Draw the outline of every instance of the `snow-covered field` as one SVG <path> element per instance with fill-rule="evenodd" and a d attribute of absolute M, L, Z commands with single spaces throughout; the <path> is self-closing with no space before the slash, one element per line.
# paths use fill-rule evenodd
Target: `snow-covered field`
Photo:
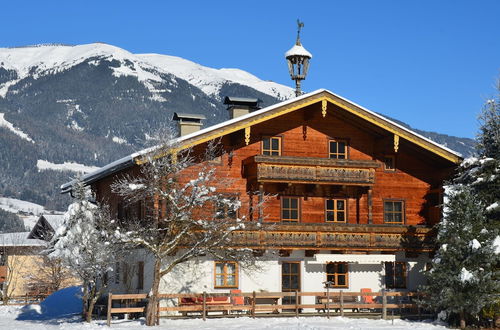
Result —
<path fill-rule="evenodd" d="M 54 163 L 44 160 L 37 160 L 37 165 L 38 171 L 48 170 L 65 171 L 69 171 L 87 173 L 92 172 L 100 168 L 99 167 L 93 166 L 89 166 L 72 162 L 66 162 L 59 164 Z M 117 142 L 114 139 L 112 140 Z"/>
<path fill-rule="evenodd" d="M 158 329 L 201 329 L 216 330 L 245 329 L 309 329 L 390 329 L 394 330 L 401 329 L 446 329 L 445 327 L 428 322 L 413 322 L 396 319 L 392 321 L 386 320 L 359 319 L 336 317 L 329 319 L 325 317 L 314 317 L 260 318 L 254 319 L 247 317 L 237 317 L 239 318 L 209 319 L 205 321 L 201 319 L 182 319 L 178 320 L 162 319 Z M 82 303 L 78 295 L 81 295 L 81 287 L 71 287 L 60 290 L 48 297 L 39 305 L 15 306 L 0 306 L 0 329 L 17 329 L 21 330 L 44 329 L 74 330 L 81 329 L 108 329 L 104 320 L 97 320 L 89 324 L 82 321 L 78 314 Z M 128 330 L 140 328 L 147 329 L 143 320 L 119 320 L 115 319 L 112 323 L 112 329 L 124 329 Z"/>
<path fill-rule="evenodd" d="M 9 212 L 16 213 L 20 211 L 28 213 L 32 213 L 38 216 L 45 212 L 44 207 L 38 204 L 33 203 L 13 198 L 0 197 L 0 208 L 1 208 Z"/>

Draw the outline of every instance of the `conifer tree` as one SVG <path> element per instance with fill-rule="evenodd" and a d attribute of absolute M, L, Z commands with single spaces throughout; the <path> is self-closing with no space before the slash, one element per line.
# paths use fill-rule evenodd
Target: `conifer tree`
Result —
<path fill-rule="evenodd" d="M 447 200 L 445 200 L 444 219 L 438 226 L 437 244 L 439 248 L 433 261 L 433 269 L 427 272 L 428 284 L 424 289 L 427 294 L 426 303 L 436 311 L 445 311 L 448 316 L 458 313 L 461 328 L 465 327 L 466 318 L 477 317 L 482 308 L 490 308 L 499 304 L 500 280 L 500 119 L 500 84 L 497 98 L 488 100 L 480 116 L 481 125 L 477 140 L 477 157 L 472 157 L 463 161 L 454 180 L 447 189 Z M 500 316 L 500 311 L 489 315 L 494 318 Z"/>
<path fill-rule="evenodd" d="M 91 202 L 82 181 L 77 179 L 73 187 L 74 201 L 69 207 L 64 217 L 64 223 L 57 230 L 50 243 L 49 256 L 60 259 L 81 281 L 83 285 L 83 313 L 87 322 L 91 322 L 94 305 L 97 301 L 107 286 L 107 273 L 113 270 L 112 265 L 114 265 L 121 255 L 121 246 L 117 245 L 112 233 L 107 229 L 111 222 L 110 216 L 106 207 Z"/>
<path fill-rule="evenodd" d="M 457 315 L 460 320 L 460 326 L 464 329 L 466 319 L 470 319 L 479 313 L 483 307 L 493 303 L 500 288 L 500 283 L 494 279 L 499 274 L 495 266 L 499 256 L 494 247 L 496 233 L 487 229 L 487 222 L 482 204 L 470 188 L 460 185 L 456 185 L 448 190 L 444 220 L 438 226 L 438 236 L 437 241 L 439 248 L 433 261 L 433 268 L 427 273 L 428 283 L 423 290 L 427 294 L 426 304 L 436 311 L 444 311 L 449 316 Z"/>

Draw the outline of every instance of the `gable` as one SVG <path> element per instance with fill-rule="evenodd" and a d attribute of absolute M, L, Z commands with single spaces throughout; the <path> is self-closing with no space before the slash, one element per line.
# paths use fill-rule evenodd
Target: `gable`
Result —
<path fill-rule="evenodd" d="M 239 117 L 191 134 L 180 138 L 181 148 L 189 148 L 232 133 L 241 130 L 245 130 L 245 137 L 251 136 L 251 126 L 262 123 L 315 104 L 321 105 L 321 113 L 326 120 L 329 113 L 335 109 L 346 112 L 365 122 L 393 135 L 393 140 L 396 145 L 403 139 L 440 157 L 452 163 L 457 164 L 462 160 L 461 155 L 418 134 L 408 129 L 354 103 L 325 90 L 315 92 L 256 111 L 244 116 Z M 143 163 L 139 159 L 137 163 Z"/>

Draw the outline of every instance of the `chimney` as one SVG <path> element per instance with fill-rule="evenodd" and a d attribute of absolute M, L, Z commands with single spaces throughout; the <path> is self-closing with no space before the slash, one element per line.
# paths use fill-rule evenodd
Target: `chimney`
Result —
<path fill-rule="evenodd" d="M 259 103 L 262 102 L 260 99 L 254 98 L 232 97 L 226 96 L 224 102 L 224 104 L 228 105 L 227 109 L 230 114 L 230 119 L 236 118 L 247 114 L 253 111 L 260 109 Z"/>
<path fill-rule="evenodd" d="M 199 131 L 202 125 L 201 121 L 207 118 L 202 115 L 196 114 L 178 113 L 174 113 L 173 120 L 178 121 L 178 126 L 179 136 L 183 136 Z"/>

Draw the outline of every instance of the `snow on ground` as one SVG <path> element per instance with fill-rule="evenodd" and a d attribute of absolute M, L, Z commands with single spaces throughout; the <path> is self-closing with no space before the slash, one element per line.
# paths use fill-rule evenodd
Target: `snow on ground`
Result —
<path fill-rule="evenodd" d="M 39 216 L 35 215 L 26 215 L 18 214 L 19 217 L 23 222 L 27 230 L 31 231 L 32 229 L 35 225 L 39 218 Z"/>
<path fill-rule="evenodd" d="M 446 327 L 428 322 L 415 322 L 396 319 L 392 322 L 391 320 L 358 319 L 351 318 L 333 317 L 329 320 L 325 317 L 317 317 L 257 318 L 239 317 L 241 318 L 211 319 L 204 321 L 200 319 L 190 319 L 176 320 L 162 319 L 157 329 L 165 329 L 188 330 L 192 329 L 221 330 L 235 329 L 242 330 L 266 329 L 270 330 L 293 329 L 321 330 L 334 329 L 382 329 L 401 330 L 412 329 L 431 330 L 446 329 Z M 109 329 L 105 324 L 105 320 L 98 320 L 88 324 L 81 321 L 80 317 L 76 315 L 72 316 L 39 319 L 35 318 L 19 320 L 18 316 L 22 313 L 23 308 L 16 306 L 0 306 L 0 329 L 27 330 L 38 329 L 57 330 L 80 330 Z M 113 320 L 111 328 L 115 330 L 148 329 L 144 324 L 144 320 Z M 40 308 L 29 306 L 23 310 L 33 310 L 35 315 Z"/>
<path fill-rule="evenodd" d="M 128 141 L 125 139 L 115 136 L 113 136 L 112 141 L 116 143 L 123 144 L 128 144 Z"/>
<path fill-rule="evenodd" d="M 67 171 L 89 173 L 99 169 L 99 167 L 83 165 L 78 163 L 70 162 L 66 162 L 59 164 L 54 163 L 44 160 L 37 160 L 37 165 L 38 171 L 48 170 Z"/>
<path fill-rule="evenodd" d="M 0 197 L 0 208 L 12 213 L 17 213 L 20 211 L 28 213 L 32 213 L 35 215 L 40 215 L 45 212 L 44 207 L 38 204 L 33 203 L 12 198 Z"/>
<path fill-rule="evenodd" d="M 5 114 L 4 113 L 0 113 L 0 127 L 4 127 L 11 131 L 23 139 L 33 143 L 35 142 L 25 133 L 21 130 L 17 128 L 15 128 L 13 124 L 8 121 L 4 118 Z"/>
<path fill-rule="evenodd" d="M 182 319 L 178 320 L 162 319 L 158 328 L 163 329 L 177 329 L 181 330 L 196 329 L 218 330 L 237 329 L 242 330 L 267 329 L 271 330 L 278 329 L 383 329 L 403 330 L 408 329 L 446 329 L 445 327 L 428 322 L 414 322 L 402 320 L 359 319 L 338 317 L 333 317 L 329 319 L 325 317 L 303 317 L 259 318 L 239 317 L 238 318 L 210 319 L 204 321 L 200 319 Z M 46 298 L 40 305 L 14 306 L 0 306 L 0 329 L 15 329 L 19 330 L 46 329 L 72 330 L 83 329 L 91 330 L 96 329 L 107 329 L 105 320 L 98 320 L 88 324 L 83 322 L 78 314 L 81 308 L 81 287 L 70 287 L 58 291 Z M 117 330 L 123 329 L 127 330 L 141 328 L 145 329 L 144 320 L 123 320 L 114 319 L 111 328 Z"/>

